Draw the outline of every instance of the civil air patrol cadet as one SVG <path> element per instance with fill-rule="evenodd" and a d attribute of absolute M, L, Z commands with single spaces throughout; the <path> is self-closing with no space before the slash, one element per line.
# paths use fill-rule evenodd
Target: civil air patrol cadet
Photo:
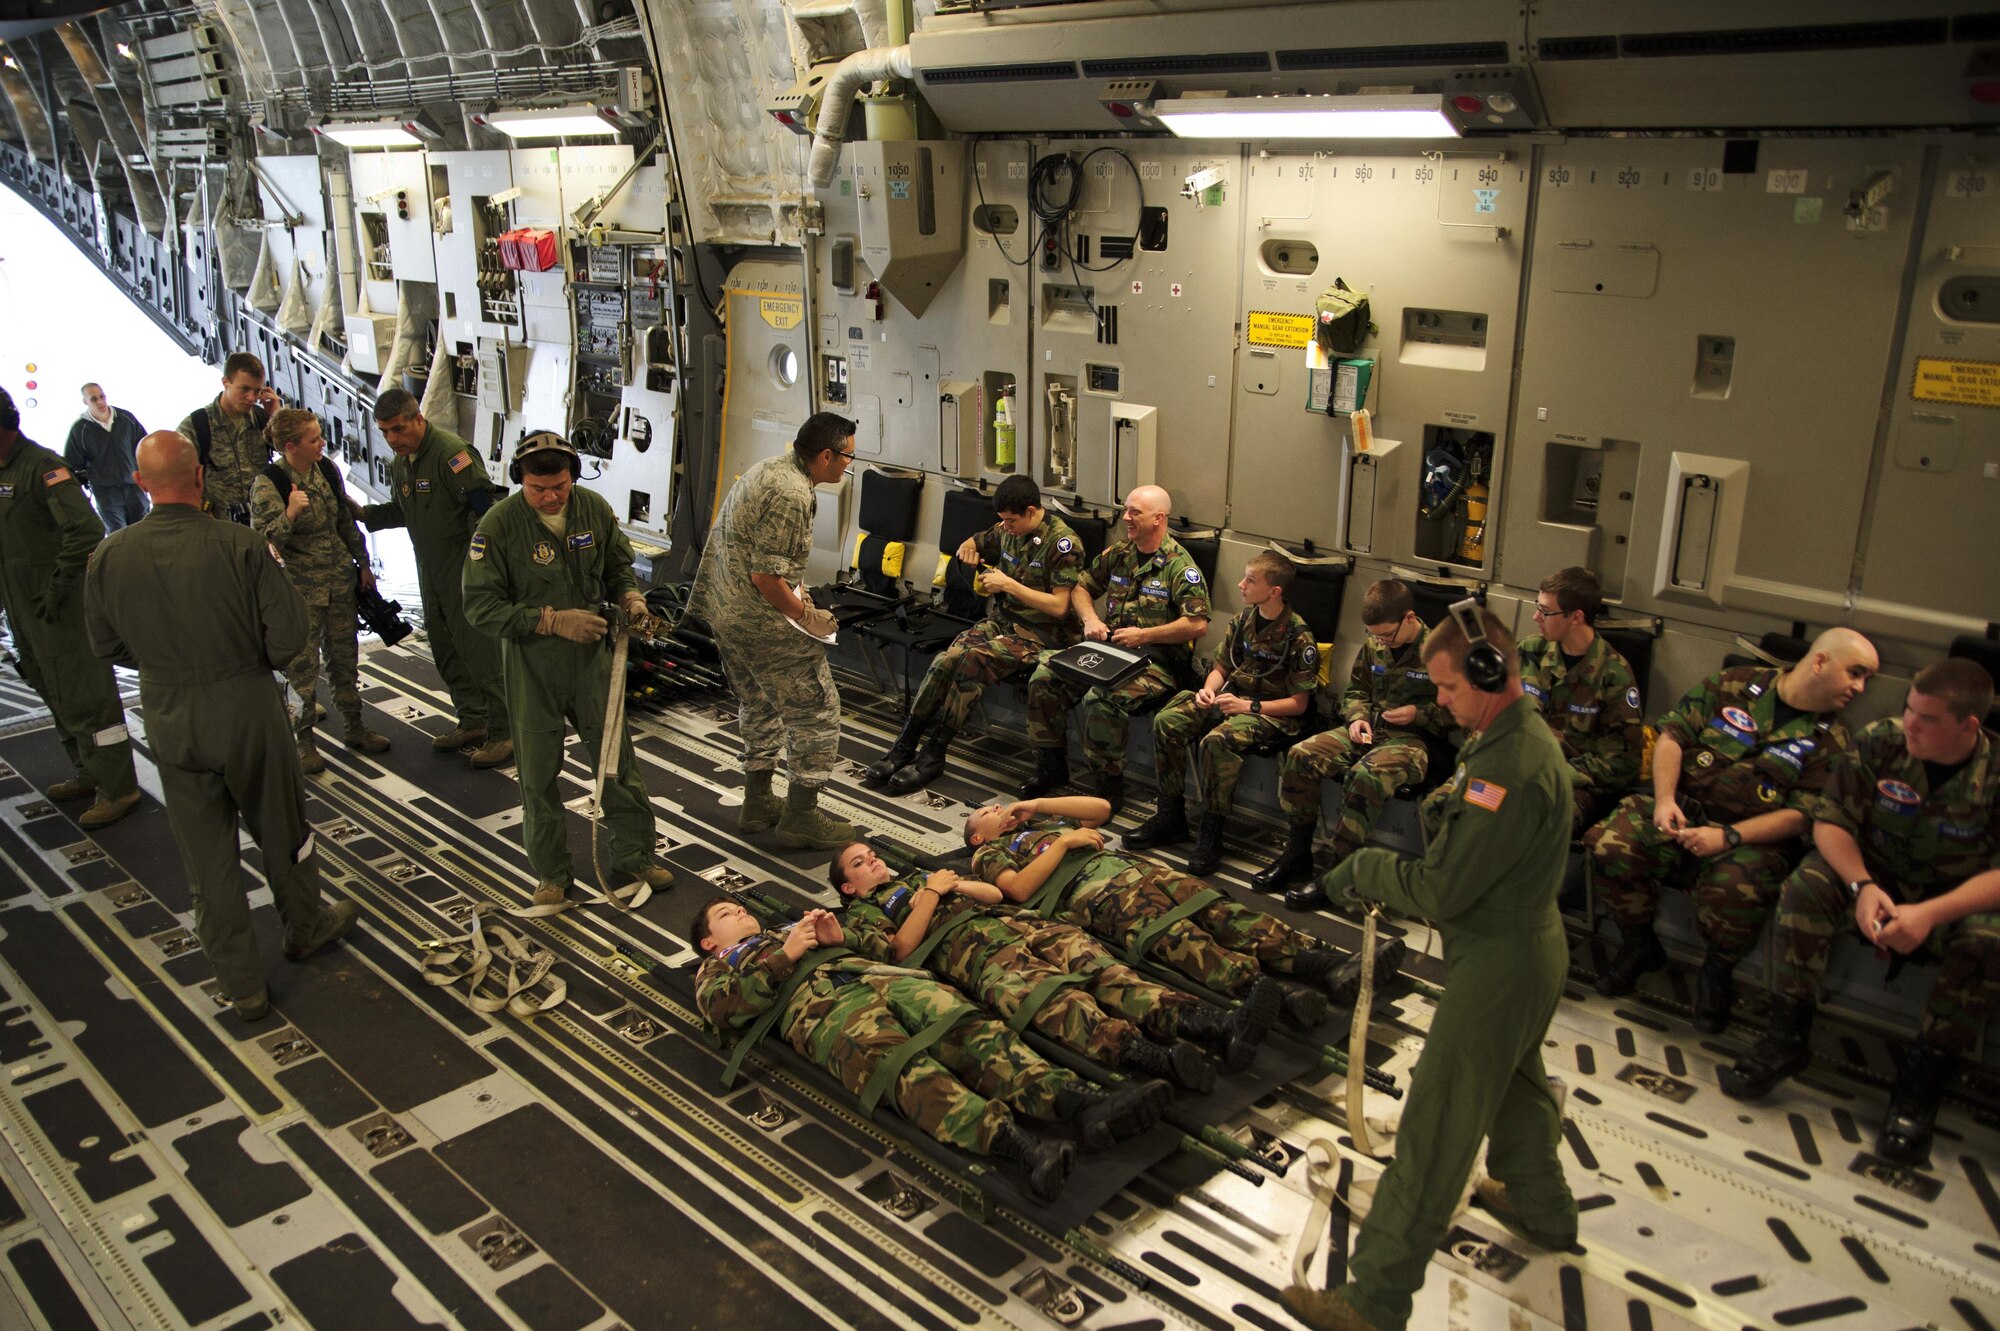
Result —
<path fill-rule="evenodd" d="M 873 962 L 847 951 L 839 922 L 825 910 L 811 910 L 780 937 L 729 897 L 716 897 L 697 910 L 688 937 L 704 958 L 696 976 L 697 1008 L 710 1034 L 725 1044 L 739 1038 L 778 1007 L 774 1029 L 804 1057 L 831 1074 L 852 1094 L 861 1095 L 902 1046 L 942 1025 L 941 1037 L 899 1069 L 885 1095 L 907 1120 L 936 1140 L 975 1155 L 995 1157 L 1021 1167 L 1035 1196 L 1048 1201 L 1059 1195 L 1074 1165 L 1071 1144 L 1042 1137 L 1020 1126 L 1016 1115 L 1046 1121 L 1096 1120 L 1105 1099 L 1078 1075 L 1050 1064 L 954 989 L 931 976 Z M 793 982 L 801 964 L 813 968 Z"/>
<path fill-rule="evenodd" d="M 1962 1057 L 1973 1051 L 2000 989 L 2000 746 L 1981 723 L 1991 709 L 1994 681 L 1972 661 L 1951 658 L 1917 673 L 1900 719 L 1884 718 L 1861 731 L 1851 751 L 1838 756 L 1814 818 L 1813 847 L 1780 889 L 1776 929 L 1779 954 L 1775 999 L 1765 1034 L 1747 1056 L 1718 1073 L 1725 1094 L 1752 1100 L 1806 1067 L 1818 992 L 1834 937 L 1851 921 L 1862 937 L 1893 958 L 1930 957 L 1940 961 L 1917 1038 L 1906 1045 L 1875 1154 L 1895 1164 L 1913 1168 L 1927 1161 L 1939 1103 Z"/>
<path fill-rule="evenodd" d="M 1285 554 L 1267 549 L 1250 558 L 1237 588 L 1246 606 L 1231 622 L 1215 660 L 1200 689 L 1179 692 L 1153 716 L 1158 804 L 1152 816 L 1124 838 L 1126 846 L 1141 850 L 1185 840 L 1189 832 L 1183 798 L 1190 750 L 1198 745 L 1197 799 L 1200 808 L 1195 847 L 1187 862 L 1188 873 L 1199 878 L 1220 866 L 1222 829 L 1246 753 L 1258 743 L 1299 734 L 1317 677 L 1319 657 L 1311 628 L 1286 603 L 1297 569 Z"/>
<path fill-rule="evenodd" d="M 919 789 L 942 774 L 950 744 L 987 686 L 1031 668 L 1045 653 L 1076 642 L 1076 631 L 1069 621 L 1072 593 L 1081 578 L 1084 548 L 1063 519 L 1043 510 L 1039 488 L 1031 478 L 1016 475 L 1004 479 L 994 492 L 997 527 L 963 542 L 954 557 L 979 567 L 978 580 L 990 601 L 986 619 L 957 636 L 930 664 L 902 731 L 883 758 L 868 768 L 863 780 L 898 794 Z"/>
<path fill-rule="evenodd" d="M 474 768 L 501 766 L 513 757 L 498 642 L 470 626 L 464 611 L 462 581 L 472 532 L 498 495 L 477 452 L 463 438 L 426 419 L 415 396 L 393 387 L 377 397 L 374 410 L 377 426 L 393 453 L 388 500 L 355 508 L 356 516 L 370 531 L 406 527 L 415 553 L 427 635 L 432 657 L 453 701 L 456 725 L 431 741 L 434 750 L 445 753 L 469 749 Z"/>
<path fill-rule="evenodd" d="M 20 416 L 11 396 L 0 389 L 0 603 L 12 628 L 20 673 L 50 709 L 61 743 L 76 772 L 72 778 L 52 784 L 46 793 L 53 802 L 68 802 L 97 797 L 77 821 L 87 831 L 107 826 L 126 816 L 141 800 L 121 700 L 112 668 L 92 651 L 86 628 L 82 582 L 88 561 L 105 533 L 64 459 L 20 434 Z"/>
<path fill-rule="evenodd" d="M 856 837 L 854 825 L 832 818 L 817 807 L 838 755 L 841 705 L 821 639 L 834 631 L 833 615 L 810 604 L 798 590 L 810 558 L 818 485 L 839 485 L 854 458 L 854 421 L 823 411 L 805 421 L 789 450 L 751 466 L 727 493 L 715 518 L 696 575 L 688 610 L 711 626 L 730 688 L 737 695 L 746 787 L 736 826 L 747 835 L 775 829 L 778 842 L 796 848 L 836 850 Z M 773 791 L 774 772 L 781 750 L 787 758 L 788 791 L 782 805 Z"/>
<path fill-rule="evenodd" d="M 351 900 L 323 907 L 320 861 L 303 810 L 303 783 L 283 695 L 271 673 L 288 665 L 306 644 L 307 606 L 282 569 L 276 549 L 245 527 L 214 519 L 204 511 L 201 470 L 195 445 L 175 432 L 146 435 L 137 451 L 138 477 L 154 505 L 147 517 L 107 539 L 91 558 L 86 579 L 90 644 L 106 660 L 137 667 L 146 721 L 174 839 L 196 896 L 195 933 L 217 976 L 221 994 L 246 1022 L 263 1018 L 270 1005 L 246 896 L 239 846 L 238 817 L 255 839 L 284 933 L 283 955 L 298 963 L 350 930 L 358 913 Z"/>
<path fill-rule="evenodd" d="M 1584 837 L 1594 856 L 1594 891 L 1620 928 L 1620 948 L 1595 983 L 1599 992 L 1611 998 L 1630 992 L 1642 974 L 1663 967 L 1668 959 L 1652 928 L 1661 879 L 1692 874 L 1699 924 L 1708 949 L 1697 977 L 1694 1024 L 1708 1033 L 1724 1030 L 1733 1004 L 1731 977 L 1737 961 L 1752 949 L 1800 845 L 1835 758 L 1850 742 L 1837 714 L 1859 696 L 1878 667 L 1877 653 L 1867 639 L 1850 629 L 1832 628 L 1819 635 L 1803 660 L 1785 671 L 1762 667 L 1727 668 L 1705 679 L 1660 720 L 1652 767 L 1653 792 L 1630 794 Z"/>
<path fill-rule="evenodd" d="M 237 351 L 224 360 L 221 391 L 211 403 L 198 408 L 180 422 L 177 432 L 194 443 L 205 475 L 204 502 L 213 515 L 248 525 L 252 484 L 259 471 L 270 461 L 273 445 L 269 435 L 269 425 L 283 404 L 277 393 L 267 385 L 265 368 L 257 355 Z"/>
<path fill-rule="evenodd" d="M 1331 1331 L 1403 1331 L 1431 1259 L 1446 1234 L 1482 1139 L 1491 1183 L 1480 1195 L 1499 1221 L 1538 1246 L 1561 1251 L 1575 1244 L 1578 1211 L 1557 1155 L 1562 1121 L 1539 1053 L 1561 995 L 1569 957 L 1556 902 L 1566 862 L 1573 795 L 1561 747 L 1523 689 L 1513 638 L 1495 616 L 1480 610 L 1485 644 L 1474 645 L 1453 618 L 1430 631 L 1421 651 L 1439 703 L 1470 736 L 1460 752 L 1442 825 L 1420 861 L 1382 848 L 1360 848 L 1325 875 L 1322 887 L 1335 902 L 1370 903 L 1431 922 L 1441 936 L 1447 979 L 1408 1089 L 1394 1152 L 1347 1262 L 1348 1281 L 1334 1291 L 1287 1287 L 1285 1303 L 1309 1325 Z"/>
<path fill-rule="evenodd" d="M 1109 546 L 1090 563 L 1071 595 L 1084 638 L 1145 652 L 1147 668 L 1115 688 L 1085 687 L 1056 673 L 1045 663 L 1038 665 L 1028 685 L 1028 726 L 1037 769 L 1018 791 L 1024 799 L 1051 793 L 1068 781 L 1068 714 L 1081 701 L 1084 723 L 1086 759 L 1092 775 L 1092 793 L 1106 799 L 1116 812 L 1123 802 L 1125 747 L 1131 714 L 1194 683 L 1193 645 L 1207 633 L 1210 616 L 1209 589 L 1192 556 L 1167 532 L 1172 500 L 1165 489 L 1147 484 L 1132 489 L 1123 508 L 1124 539 Z"/>
<path fill-rule="evenodd" d="M 1416 613 L 1411 589 L 1400 581 L 1386 578 L 1371 585 L 1364 594 L 1361 617 L 1367 638 L 1357 655 L 1341 703 L 1342 724 L 1300 741 L 1285 752 L 1280 771 L 1280 802 L 1289 822 L 1288 843 L 1279 860 L 1252 880 L 1257 889 L 1274 890 L 1308 875 L 1312 866 L 1312 841 L 1320 810 L 1322 781 L 1344 773 L 1342 805 L 1330 857 L 1334 864 L 1364 844 L 1386 804 L 1399 788 L 1421 781 L 1430 768 L 1432 750 L 1444 750 L 1451 719 L 1434 701 L 1434 691 L 1422 660 L 1422 641 L 1428 627 Z M 1288 895 L 1287 906 L 1311 910 L 1326 904 L 1314 885 Z"/>
<path fill-rule="evenodd" d="M 611 678 L 611 656 L 602 643 L 611 626 L 597 608 L 614 599 L 624 614 L 637 618 L 647 610 L 633 573 L 633 549 L 605 499 L 575 484 L 582 467 L 575 447 L 554 431 L 536 431 L 519 442 L 509 476 L 522 488 L 488 509 L 471 540 L 462 581 L 466 615 L 472 627 L 499 640 L 523 806 L 525 848 L 538 880 L 534 904 L 555 905 L 564 901 L 573 873 L 565 811 L 558 787 L 566 722 L 588 749 L 593 774 L 600 759 L 609 688 L 624 686 Z M 672 873 L 653 864 L 654 816 L 627 731 L 619 735 L 619 775 L 605 786 L 602 814 L 610 839 L 612 868 L 624 879 L 660 890 L 672 885 Z"/>

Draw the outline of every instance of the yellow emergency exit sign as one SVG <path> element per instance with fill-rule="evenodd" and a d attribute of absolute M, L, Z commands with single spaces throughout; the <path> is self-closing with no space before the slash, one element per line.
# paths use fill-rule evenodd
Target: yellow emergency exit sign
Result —
<path fill-rule="evenodd" d="M 789 330 L 798 326 L 803 318 L 803 299 L 762 296 L 759 302 L 759 312 L 764 322 L 774 329 Z"/>
<path fill-rule="evenodd" d="M 1917 400 L 1962 405 L 2000 407 L 2000 363 L 1939 358 L 1918 358 L 1911 395 Z"/>
<path fill-rule="evenodd" d="M 1304 315 L 1252 310 L 1248 314 L 1246 339 L 1251 345 L 1275 348 L 1304 349 L 1312 340 L 1315 320 L 1309 315 Z"/>

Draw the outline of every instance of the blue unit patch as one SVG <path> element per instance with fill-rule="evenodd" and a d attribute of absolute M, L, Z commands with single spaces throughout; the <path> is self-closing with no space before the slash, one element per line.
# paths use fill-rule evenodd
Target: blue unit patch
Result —
<path fill-rule="evenodd" d="M 1189 568 L 1184 575 L 1185 581 L 1193 585 L 1199 585 L 1202 581 L 1202 575 L 1198 568 Z"/>
<path fill-rule="evenodd" d="M 471 540 L 469 552 L 470 558 L 475 561 L 483 560 L 486 556 L 487 542 L 487 537 L 484 532 L 474 534 Z"/>
<path fill-rule="evenodd" d="M 1877 790 L 1884 800 L 1895 805 L 1916 806 L 1921 802 L 1921 798 L 1912 787 L 1902 782 L 1886 778 L 1877 782 Z"/>
<path fill-rule="evenodd" d="M 1640 694 L 1636 685 L 1628 688 L 1625 696 L 1627 705 L 1637 710 L 1640 706 Z"/>
<path fill-rule="evenodd" d="M 590 548 L 594 547 L 594 532 L 586 531 L 571 535 L 568 539 L 569 548 L 573 550 L 579 549 Z"/>
<path fill-rule="evenodd" d="M 14 497 L 15 486 L 10 483 L 0 484 L 0 498 L 10 498 Z"/>
<path fill-rule="evenodd" d="M 1056 543 L 1056 549 L 1058 553 L 1067 553 L 1075 548 L 1074 543 L 1069 537 L 1062 537 Z"/>
<path fill-rule="evenodd" d="M 433 482 L 427 479 L 419 479 L 414 482 L 414 488 L 417 493 L 430 493 L 433 488 Z"/>

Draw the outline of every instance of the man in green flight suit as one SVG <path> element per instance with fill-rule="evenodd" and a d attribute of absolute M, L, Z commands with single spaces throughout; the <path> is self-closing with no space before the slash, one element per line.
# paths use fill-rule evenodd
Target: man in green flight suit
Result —
<path fill-rule="evenodd" d="M 1737 962 L 1753 948 L 1806 831 L 1832 766 L 1850 742 L 1837 714 L 1862 693 L 1879 662 L 1869 640 L 1849 628 L 1832 628 L 1820 634 L 1800 663 L 1783 671 L 1761 667 L 1728 668 L 1706 678 L 1660 720 L 1652 767 L 1652 792 L 1630 794 L 1585 835 L 1594 859 L 1593 889 L 1620 932 L 1620 948 L 1596 980 L 1598 992 L 1612 998 L 1632 991 L 1641 975 L 1664 966 L 1668 960 L 1652 926 L 1661 881 L 1690 873 L 1706 955 L 1697 976 L 1693 1021 L 1698 1029 L 1715 1034 L 1726 1028 L 1733 1002 L 1731 977 Z"/>
<path fill-rule="evenodd" d="M 997 527 L 964 541 L 954 555 L 962 562 L 979 566 L 978 581 L 990 601 L 986 619 L 960 634 L 934 658 L 915 697 L 905 726 L 884 757 L 867 769 L 863 781 L 901 795 L 922 787 L 943 773 L 949 746 L 986 687 L 1032 666 L 1047 651 L 1069 645 L 1076 637 L 1069 619 L 1073 590 L 1081 578 L 1083 544 L 1065 522 L 1042 508 L 1039 487 L 1027 476 L 1007 477 L 994 491 Z"/>
<path fill-rule="evenodd" d="M 0 603 L 12 628 L 20 673 L 50 709 L 60 741 L 76 772 L 73 778 L 52 784 L 47 793 L 57 803 L 97 797 L 78 821 L 86 831 L 110 825 L 129 813 L 141 800 L 121 700 L 111 666 L 92 652 L 86 631 L 81 583 L 92 552 L 104 538 L 103 526 L 62 457 L 20 434 L 20 416 L 11 396 L 0 389 Z"/>
<path fill-rule="evenodd" d="M 1569 849 L 1570 777 L 1560 746 L 1523 691 L 1514 640 L 1494 615 L 1477 609 L 1485 642 L 1471 643 L 1455 615 L 1428 633 L 1422 653 L 1439 702 L 1471 737 L 1460 751 L 1443 823 L 1420 861 L 1380 848 L 1358 849 L 1323 877 L 1329 898 L 1350 904 L 1372 903 L 1431 922 L 1441 936 L 1447 979 L 1410 1083 L 1390 1163 L 1347 1262 L 1348 1282 L 1334 1290 L 1287 1287 L 1283 1300 L 1309 1325 L 1334 1331 L 1403 1331 L 1433 1255 L 1446 1233 L 1482 1140 L 1492 1184 L 1480 1193 L 1489 1210 L 1512 1231 L 1545 1248 L 1566 1249 L 1575 1242 L 1578 1211 L 1557 1156 L 1562 1120 L 1539 1053 L 1561 996 L 1569 956 L 1556 902 Z"/>
<path fill-rule="evenodd" d="M 1319 657 L 1312 629 L 1286 603 L 1297 568 L 1283 553 L 1267 549 L 1251 557 L 1237 586 L 1246 606 L 1232 621 L 1201 689 L 1178 693 L 1153 717 L 1158 805 L 1152 816 L 1124 838 L 1126 846 L 1141 850 L 1185 840 L 1189 832 L 1183 798 L 1190 749 L 1199 749 L 1197 796 L 1200 808 L 1196 845 L 1187 862 L 1188 873 L 1199 878 L 1220 867 L 1222 828 L 1246 754 L 1255 744 L 1299 734 L 1317 680 Z"/>
<path fill-rule="evenodd" d="M 602 757 L 601 742 L 609 689 L 625 685 L 610 678 L 611 655 L 602 642 L 612 627 L 596 609 L 609 601 L 634 621 L 647 613 L 633 570 L 634 552 L 610 505 L 601 496 L 574 484 L 582 468 L 577 450 L 553 431 L 536 431 L 518 443 L 509 477 L 523 488 L 488 509 L 471 540 L 462 582 L 466 616 L 472 628 L 499 640 L 523 806 L 525 848 L 538 880 L 535 905 L 562 904 L 573 874 L 565 811 L 558 787 L 566 722 L 588 749 L 593 773 Z M 672 884 L 671 872 L 653 864 L 654 815 L 627 731 L 618 735 L 618 775 L 605 786 L 602 815 L 610 836 L 613 870 L 656 891 Z"/>
<path fill-rule="evenodd" d="M 462 582 L 473 529 L 496 500 L 497 492 L 477 454 L 464 439 L 426 419 L 415 396 L 393 387 L 377 397 L 374 410 L 377 425 L 395 457 L 390 470 L 390 494 L 386 502 L 356 508 L 356 515 L 370 531 L 406 527 L 416 556 L 420 591 L 431 655 L 453 701 L 457 724 L 431 741 L 435 751 L 452 752 L 471 748 L 471 766 L 482 769 L 502 765 L 513 758 L 498 642 L 471 626 L 465 616 Z"/>
<path fill-rule="evenodd" d="M 303 785 L 283 696 L 271 673 L 294 659 L 306 640 L 307 610 L 269 544 L 243 526 L 216 520 L 203 511 L 202 472 L 194 445 L 175 432 L 146 435 L 137 452 L 139 482 L 155 504 L 148 516 L 107 539 L 90 559 L 86 583 L 90 643 L 102 657 L 137 667 L 147 726 L 174 838 L 197 899 L 195 931 L 224 996 L 246 1022 L 261 1019 L 270 1006 L 245 888 L 239 848 L 239 817 L 256 842 L 284 933 L 283 955 L 297 963 L 350 930 L 358 913 L 351 900 L 323 907 L 320 863 L 303 808 Z"/>
<path fill-rule="evenodd" d="M 1437 703 L 1422 657 L 1422 640 L 1428 628 L 1417 614 L 1410 587 L 1396 579 L 1384 579 L 1369 586 L 1363 596 L 1362 621 L 1367 638 L 1357 654 L 1341 704 L 1342 724 L 1302 740 L 1285 753 L 1280 772 L 1280 803 L 1289 820 L 1289 840 L 1279 859 L 1252 880 L 1254 888 L 1273 891 L 1310 874 L 1323 780 L 1344 773 L 1342 805 L 1329 860 L 1336 864 L 1365 843 L 1389 799 L 1402 787 L 1421 781 L 1430 769 L 1433 752 L 1445 749 L 1451 719 Z M 1327 904 L 1315 884 L 1287 895 L 1287 907 L 1307 911 Z"/>
<path fill-rule="evenodd" d="M 1906 1045 L 1875 1154 L 1907 1168 L 1927 1161 L 1940 1101 L 1962 1057 L 1973 1051 L 2000 990 L 2000 747 L 1981 724 L 1993 704 L 1993 680 L 1980 665 L 1950 658 L 1916 674 L 1900 720 L 1885 717 L 1860 732 L 1852 751 L 1837 758 L 1813 827 L 1814 846 L 1781 888 L 1776 929 L 1780 958 L 1770 1019 L 1762 1039 L 1743 1060 L 1719 1071 L 1718 1083 L 1729 1096 L 1753 1100 L 1806 1067 L 1819 986 L 1834 939 L 1849 923 L 1879 950 L 1901 957 L 1932 955 L 1940 961 L 1917 1038 Z"/>
<path fill-rule="evenodd" d="M 1172 502 L 1166 490 L 1149 484 L 1132 489 L 1122 510 L 1126 539 L 1110 545 L 1093 560 L 1071 595 L 1084 638 L 1145 651 L 1150 664 L 1116 688 L 1086 687 L 1053 671 L 1045 661 L 1036 668 L 1028 686 L 1028 727 L 1038 766 L 1018 792 L 1025 799 L 1047 794 L 1068 782 L 1068 714 L 1080 701 L 1084 717 L 1085 753 L 1093 778 L 1092 792 L 1110 802 L 1115 813 L 1123 802 L 1125 754 L 1129 717 L 1150 701 L 1163 699 L 1194 682 L 1193 644 L 1206 634 L 1211 616 L 1208 587 L 1192 556 L 1167 531 Z M 1101 617 L 1095 598 L 1105 598 Z"/>
<path fill-rule="evenodd" d="M 1100 1145 L 1109 1125 L 1094 1122 L 1106 1098 L 1080 1077 L 1045 1060 L 955 990 L 930 976 L 872 962 L 846 951 L 841 925 L 828 911 L 812 910 L 782 935 L 768 931 L 740 903 L 718 896 L 697 910 L 688 937 L 704 959 L 695 978 L 697 1008 L 711 1036 L 726 1044 L 741 1038 L 782 1003 L 772 1028 L 805 1057 L 837 1078 L 850 1093 L 866 1098 L 871 1089 L 892 1102 L 904 1118 L 935 1139 L 969 1153 L 1008 1161 L 1022 1167 L 1036 1196 L 1046 1201 L 1058 1196 L 1074 1165 L 1071 1144 L 1042 1137 L 1019 1126 L 1016 1115 L 1096 1129 Z M 898 1050 L 927 1036 L 935 1041 L 895 1068 Z"/>
<path fill-rule="evenodd" d="M 1201 1094 L 1213 1089 L 1216 1067 L 1194 1040 L 1220 1048 L 1235 1070 L 1247 1065 L 1278 1011 L 1283 993 L 1274 982 L 1262 980 L 1235 1015 L 1142 977 L 1079 927 L 1048 920 L 1004 901 L 999 888 L 948 869 L 899 875 L 866 842 L 846 846 L 829 867 L 829 882 L 847 903 L 841 915 L 851 948 L 885 962 L 927 968 L 1013 1023 L 1031 1024 L 1047 1038 L 1108 1067 L 1155 1076 Z"/>

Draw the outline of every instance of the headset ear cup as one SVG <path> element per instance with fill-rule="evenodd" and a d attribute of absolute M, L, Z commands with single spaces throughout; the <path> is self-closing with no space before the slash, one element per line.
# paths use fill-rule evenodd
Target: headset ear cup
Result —
<path fill-rule="evenodd" d="M 1507 675 L 1504 659 L 1498 649 L 1488 643 L 1482 642 L 1472 647 L 1467 656 L 1467 678 L 1481 692 L 1498 693 L 1505 687 Z"/>

